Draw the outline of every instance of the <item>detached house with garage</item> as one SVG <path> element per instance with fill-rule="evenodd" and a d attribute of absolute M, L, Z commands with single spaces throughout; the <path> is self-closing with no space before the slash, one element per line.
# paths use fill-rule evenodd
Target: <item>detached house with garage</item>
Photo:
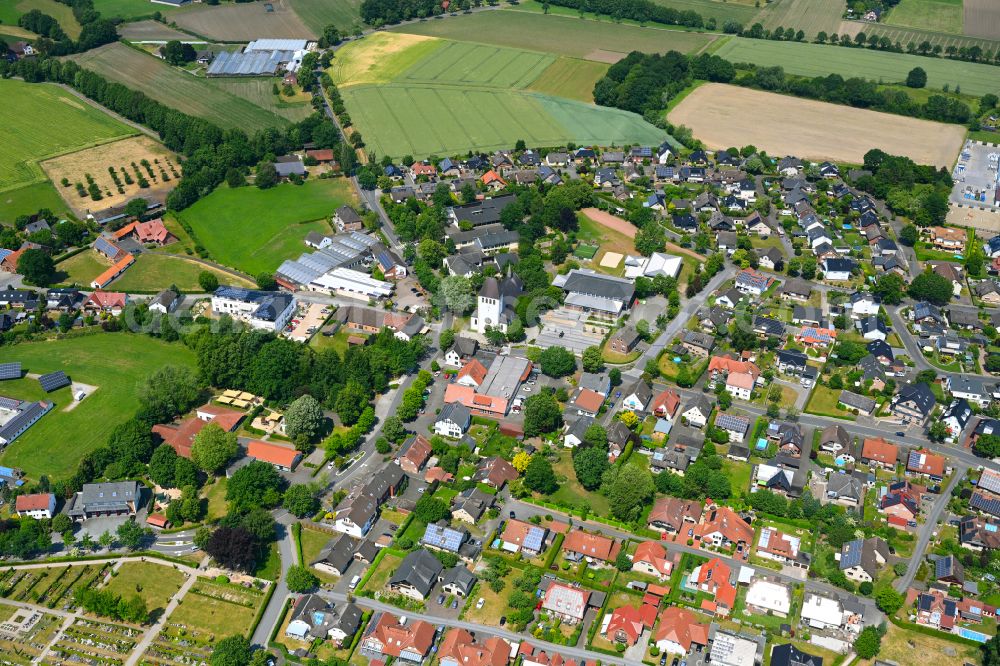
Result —
<path fill-rule="evenodd" d="M 360 648 L 362 654 L 370 659 L 380 660 L 384 663 L 387 658 L 391 657 L 404 663 L 420 664 L 429 653 L 435 641 L 436 629 L 434 625 L 422 620 L 409 621 L 390 613 L 383 613 L 377 615 L 373 625 L 361 641 Z"/>
<path fill-rule="evenodd" d="M 890 554 L 886 542 L 877 536 L 866 539 L 859 539 L 843 544 L 839 559 L 839 567 L 848 579 L 859 583 L 864 582 L 872 582 L 878 577 L 879 573 L 889 560 Z"/>
<path fill-rule="evenodd" d="M 914 423 L 921 424 L 930 416 L 934 408 L 936 401 L 934 394 L 926 383 L 921 382 L 915 384 L 911 383 L 903 386 L 893 400 L 892 405 L 892 413 L 901 419 L 905 423 Z"/>
<path fill-rule="evenodd" d="M 604 536 L 585 532 L 579 528 L 567 534 L 563 543 L 563 552 L 567 560 L 574 561 L 580 561 L 587 558 L 588 562 L 602 562 L 606 564 L 613 564 L 622 548 L 622 542 Z"/>
<path fill-rule="evenodd" d="M 742 293 L 755 296 L 759 296 L 765 292 L 776 280 L 767 275 L 751 269 L 744 269 L 737 274 L 735 288 Z"/>
<path fill-rule="evenodd" d="M 669 578 L 673 569 L 674 563 L 673 559 L 669 557 L 664 547 L 655 541 L 644 541 L 638 545 L 632 559 L 632 571 L 641 573 L 659 578 L 661 581 Z"/>

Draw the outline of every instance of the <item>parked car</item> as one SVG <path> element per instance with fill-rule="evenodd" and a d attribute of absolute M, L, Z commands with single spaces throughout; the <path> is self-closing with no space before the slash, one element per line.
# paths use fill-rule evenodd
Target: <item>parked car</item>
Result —
<path fill-rule="evenodd" d="M 458 600 L 456 599 L 454 600 L 453 600 L 450 606 L 451 609 L 456 609 L 458 605 Z"/>
<path fill-rule="evenodd" d="M 437 604 L 442 606 L 445 600 L 445 595 L 441 593 L 437 599 Z"/>

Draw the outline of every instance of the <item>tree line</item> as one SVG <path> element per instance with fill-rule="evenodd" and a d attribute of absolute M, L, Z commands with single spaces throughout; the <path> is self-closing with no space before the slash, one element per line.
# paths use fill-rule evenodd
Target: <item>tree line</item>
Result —
<path fill-rule="evenodd" d="M 781 66 L 761 67 L 751 63 L 734 64 L 714 55 L 689 56 L 673 51 L 660 55 L 633 51 L 626 58 L 611 66 L 603 78 L 598 80 L 593 90 L 596 103 L 648 115 L 656 115 L 672 99 L 696 80 L 729 83 L 741 86 L 856 107 L 872 109 L 900 115 L 953 123 L 968 123 L 976 120 L 972 110 L 964 102 L 942 95 L 930 95 L 925 103 L 919 103 L 903 90 L 880 90 L 878 84 L 859 77 L 845 78 L 837 74 L 809 78 L 787 74 Z"/>
<path fill-rule="evenodd" d="M 94 72 L 81 67 L 73 61 L 61 61 L 51 57 L 23 59 L 15 62 L 0 61 L 0 77 L 20 76 L 29 83 L 49 82 L 67 85 L 112 111 L 155 131 L 166 147 L 185 156 L 182 179 L 167 198 L 167 206 L 174 210 L 181 210 L 191 205 L 230 177 L 236 180 L 263 160 L 271 160 L 309 142 L 320 148 L 335 148 L 340 142 L 339 131 L 318 112 L 285 129 L 269 128 L 250 135 L 239 129 L 223 130 L 211 122 L 182 113 L 121 84 L 113 82 Z"/>

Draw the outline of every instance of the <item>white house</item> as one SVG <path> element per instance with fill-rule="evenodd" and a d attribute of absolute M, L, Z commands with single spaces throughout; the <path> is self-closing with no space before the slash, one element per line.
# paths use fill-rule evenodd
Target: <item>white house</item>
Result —
<path fill-rule="evenodd" d="M 226 286 L 218 288 L 213 294 L 211 301 L 212 312 L 218 315 L 225 314 L 245 322 L 255 329 L 279 332 L 285 328 L 295 311 L 296 299 L 290 294 L 279 292 L 269 292 Z"/>
<path fill-rule="evenodd" d="M 33 494 L 21 495 L 16 498 L 15 509 L 18 516 L 23 518 L 26 517 L 34 519 L 51 519 L 55 511 L 56 503 L 56 496 L 52 493 L 37 493 Z"/>
<path fill-rule="evenodd" d="M 749 606 L 768 611 L 780 617 L 786 617 L 790 611 L 791 601 L 788 587 L 777 583 L 759 579 L 753 581 L 748 588 L 745 603 Z"/>
<path fill-rule="evenodd" d="M 711 405 L 703 397 L 699 396 L 681 413 L 682 419 L 686 420 L 689 425 L 699 428 L 704 427 L 712 410 Z"/>
<path fill-rule="evenodd" d="M 434 432 L 439 435 L 455 439 L 459 439 L 469 428 L 471 421 L 471 413 L 468 407 L 459 402 L 446 403 L 440 411 L 434 425 Z"/>
<path fill-rule="evenodd" d="M 637 412 L 641 412 L 646 411 L 647 407 L 652 399 L 652 391 L 649 385 L 645 381 L 639 380 L 624 390 L 622 404 L 623 408 Z"/>

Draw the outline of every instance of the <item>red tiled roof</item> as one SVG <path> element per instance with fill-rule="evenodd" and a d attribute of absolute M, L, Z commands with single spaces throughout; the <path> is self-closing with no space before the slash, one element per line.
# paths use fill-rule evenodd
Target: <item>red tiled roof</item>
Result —
<path fill-rule="evenodd" d="M 564 550 L 577 553 L 607 562 L 614 561 L 621 549 L 621 543 L 607 537 L 588 533 L 578 529 L 568 534 L 565 539 L 563 546 Z"/>
<path fill-rule="evenodd" d="M 47 509 L 53 496 L 51 493 L 36 493 L 34 494 L 20 495 L 16 497 L 15 510 L 19 512 L 24 511 L 35 511 Z"/>
<path fill-rule="evenodd" d="M 88 298 L 85 305 L 92 304 L 103 309 L 110 308 L 124 308 L 128 296 L 124 293 L 118 292 L 110 292 L 99 290 L 95 290 Z M 130 256 L 134 262 L 134 257 Z"/>
<path fill-rule="evenodd" d="M 644 541 L 638 545 L 633 556 L 633 562 L 645 562 L 649 564 L 663 575 L 669 575 L 672 569 L 672 562 L 667 558 L 667 554 L 665 548 L 655 541 Z"/>
<path fill-rule="evenodd" d="M 425 479 L 428 483 L 436 481 L 445 482 L 451 481 L 454 478 L 452 474 L 448 472 L 439 466 L 435 466 L 428 469 L 425 474 Z"/>
<path fill-rule="evenodd" d="M 920 457 L 911 455 L 908 459 L 907 470 L 934 476 L 943 476 L 946 463 L 946 459 L 942 456 L 926 449 L 922 449 L 913 452 L 920 455 Z"/>
<path fill-rule="evenodd" d="M 251 440 L 247 445 L 247 453 L 249 457 L 283 467 L 292 468 L 301 454 L 293 448 L 273 443 L 255 440 Z"/>
<path fill-rule="evenodd" d="M 476 359 L 472 359 L 463 366 L 457 374 L 456 378 L 456 382 L 461 379 L 467 376 L 473 380 L 478 387 L 482 384 L 487 374 L 487 369 Z"/>
<path fill-rule="evenodd" d="M 882 438 L 865 438 L 863 443 L 862 454 L 862 459 L 873 460 L 885 464 L 895 464 L 898 457 L 898 447 Z"/>
<path fill-rule="evenodd" d="M 680 397 L 676 391 L 668 389 L 656 396 L 652 404 L 653 412 L 666 414 L 672 417 L 676 412 L 680 404 Z"/>
<path fill-rule="evenodd" d="M 660 614 L 658 627 L 655 636 L 656 641 L 666 640 L 677 644 L 689 651 L 693 643 L 704 646 L 708 644 L 708 626 L 698 621 L 697 617 L 692 611 L 675 606 L 666 609 Z"/>
<path fill-rule="evenodd" d="M 405 625 L 399 624 L 399 618 L 391 613 L 383 613 L 374 628 L 366 638 L 375 638 L 381 643 L 382 653 L 393 656 L 398 658 L 404 650 L 411 649 L 422 655 L 426 655 L 433 644 L 436 630 L 434 626 L 423 620 L 410 621 Z"/>
<path fill-rule="evenodd" d="M 580 409 L 592 413 L 597 413 L 604 401 L 604 396 L 590 389 L 581 389 L 574 401 L 574 405 Z"/>
<path fill-rule="evenodd" d="M 146 522 L 151 525 L 155 527 L 162 528 L 166 528 L 169 526 L 169 522 L 165 516 L 161 514 L 149 514 Z"/>
<path fill-rule="evenodd" d="M 512 647 L 505 641 L 498 637 L 488 637 L 481 643 L 477 643 L 470 632 L 460 628 L 452 628 L 445 635 L 437 654 L 438 661 L 448 659 L 462 666 L 505 666 L 509 660 Z"/>

